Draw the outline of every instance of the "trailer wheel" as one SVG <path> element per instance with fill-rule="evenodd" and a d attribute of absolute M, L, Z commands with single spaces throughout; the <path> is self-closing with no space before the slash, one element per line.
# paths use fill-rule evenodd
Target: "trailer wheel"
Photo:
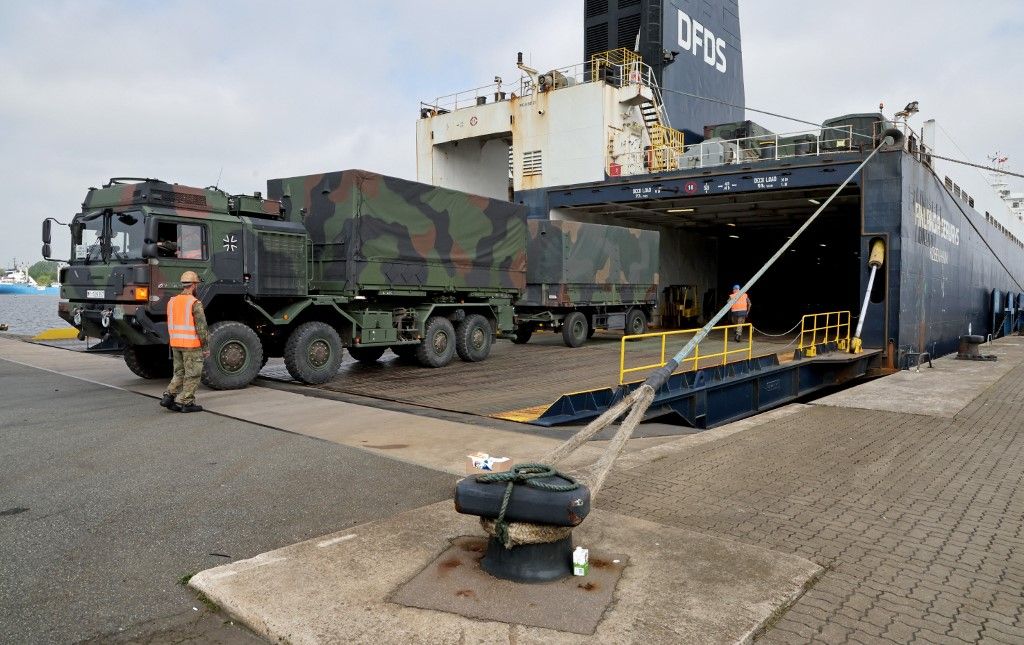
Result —
<path fill-rule="evenodd" d="M 646 334 L 648 328 L 646 316 L 642 310 L 638 309 L 633 309 L 628 312 L 626 316 L 624 333 L 628 335 Z"/>
<path fill-rule="evenodd" d="M 454 357 L 456 349 L 455 332 L 453 325 L 448 319 L 440 316 L 431 316 L 426 323 L 424 337 L 421 343 L 417 346 L 416 357 L 419 363 L 424 366 L 433 368 L 442 367 L 450 363 Z"/>
<path fill-rule="evenodd" d="M 261 342 L 255 331 L 244 323 L 233 321 L 224 321 L 213 324 L 209 330 L 209 346 L 211 357 L 205 361 L 202 380 L 205 385 L 217 390 L 238 389 L 243 388 L 254 380 L 262 366 L 264 353 Z"/>
<path fill-rule="evenodd" d="M 535 329 L 533 325 L 525 322 L 517 327 L 512 341 L 515 344 L 525 344 L 529 342 Z"/>
<path fill-rule="evenodd" d="M 462 360 L 468 362 L 477 362 L 485 360 L 490 354 L 492 343 L 492 330 L 490 322 L 483 316 L 479 314 L 471 314 L 462 320 L 456 329 L 456 351 Z"/>
<path fill-rule="evenodd" d="M 562 334 L 565 345 L 569 347 L 578 347 L 585 343 L 588 337 L 589 327 L 586 316 L 581 312 L 575 311 L 568 314 L 564 319 L 562 325 Z"/>
<path fill-rule="evenodd" d="M 356 360 L 365 364 L 372 364 L 377 362 L 386 351 L 387 347 L 381 346 L 375 346 L 371 347 L 348 347 L 348 353 Z"/>
<path fill-rule="evenodd" d="M 289 336 L 285 344 L 284 353 L 285 365 L 290 375 L 300 382 L 313 385 L 325 383 L 335 376 L 343 361 L 343 347 L 337 331 L 328 324 L 316 320 L 299 325 Z"/>
<path fill-rule="evenodd" d="M 142 378 L 149 379 L 169 378 L 173 372 L 173 361 L 167 357 L 169 352 L 167 345 L 145 345 L 141 346 L 127 345 L 124 350 L 123 357 L 127 366 L 133 373 Z"/>

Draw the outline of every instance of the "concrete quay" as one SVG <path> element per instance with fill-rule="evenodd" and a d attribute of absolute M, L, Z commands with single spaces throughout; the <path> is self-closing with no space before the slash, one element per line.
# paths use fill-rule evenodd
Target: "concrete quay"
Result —
<path fill-rule="evenodd" d="M 633 441 L 598 498 L 595 513 L 577 532 L 578 544 L 625 555 L 629 561 L 593 635 L 518 624 L 513 617 L 486 620 L 461 616 L 454 605 L 447 611 L 405 607 L 389 599 L 415 576 L 427 573 L 455 537 L 482 534 L 470 518 L 454 514 L 450 501 L 366 515 L 363 523 L 337 525 L 294 544 L 285 541 L 263 552 L 233 552 L 231 562 L 196 574 L 190 582 L 262 637 L 287 642 L 425 642 L 849 642 L 1024 643 L 1024 339 L 1007 338 L 985 347 L 1000 358 L 995 364 L 938 359 L 934 366 L 878 379 L 805 404 L 796 404 L 716 429 L 679 438 Z M 202 402 L 215 414 L 191 415 L 228 432 L 231 422 L 248 422 L 371 454 L 378 462 L 355 465 L 355 469 L 415 466 L 458 475 L 466 444 L 523 460 L 543 454 L 558 439 L 304 396 L 296 392 L 254 387 L 238 392 L 202 393 Z M 117 396 L 156 395 L 162 386 L 137 379 L 118 361 L 27 344 L 0 339 L 0 368 L 7 360 L 124 390 Z M 595 441 L 567 468 L 576 470 L 594 461 L 603 444 Z"/>

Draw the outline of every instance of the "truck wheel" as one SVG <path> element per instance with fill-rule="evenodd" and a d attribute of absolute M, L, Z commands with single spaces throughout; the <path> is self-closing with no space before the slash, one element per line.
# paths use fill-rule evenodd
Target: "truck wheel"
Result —
<path fill-rule="evenodd" d="M 387 349 L 387 347 L 382 346 L 380 347 L 348 347 L 348 353 L 356 360 L 365 364 L 372 364 L 377 362 Z"/>
<path fill-rule="evenodd" d="M 535 329 L 533 325 L 528 323 L 517 326 L 512 342 L 515 344 L 525 344 L 529 342 Z"/>
<path fill-rule="evenodd" d="M 212 325 L 209 330 L 209 348 L 212 355 L 205 362 L 202 381 L 207 386 L 218 390 L 237 389 L 244 388 L 256 377 L 262 366 L 263 356 L 262 345 L 255 331 L 244 323 L 233 321 L 223 321 Z"/>
<path fill-rule="evenodd" d="M 643 311 L 639 309 L 633 309 L 628 312 L 626 316 L 624 334 L 631 335 L 643 334 L 647 332 L 647 320 Z"/>
<path fill-rule="evenodd" d="M 569 347 L 578 347 L 585 343 L 588 337 L 589 326 L 586 317 L 582 312 L 574 311 L 567 315 L 564 319 L 562 325 L 562 334 L 565 345 Z"/>
<path fill-rule="evenodd" d="M 490 322 L 483 316 L 479 314 L 471 314 L 462 320 L 456 329 L 456 351 L 462 360 L 468 362 L 477 362 L 482 361 L 488 357 L 491 349 L 492 341 L 492 330 Z"/>
<path fill-rule="evenodd" d="M 164 345 L 149 345 L 139 346 L 127 345 L 124 350 L 123 357 L 126 364 L 133 373 L 142 378 L 149 379 L 169 378 L 173 372 L 173 362 L 168 356 L 168 347 Z"/>
<path fill-rule="evenodd" d="M 419 363 L 426 367 L 442 367 L 450 363 L 455 354 L 456 347 L 454 327 L 448 319 L 440 316 L 432 316 L 426 321 L 425 333 L 421 343 L 417 346 L 416 357 Z"/>
<path fill-rule="evenodd" d="M 287 370 L 294 379 L 307 384 L 321 384 L 327 382 L 336 375 L 343 361 L 343 350 L 340 338 L 336 330 L 328 324 L 316 321 L 303 323 L 291 333 L 285 345 L 284 357 Z"/>

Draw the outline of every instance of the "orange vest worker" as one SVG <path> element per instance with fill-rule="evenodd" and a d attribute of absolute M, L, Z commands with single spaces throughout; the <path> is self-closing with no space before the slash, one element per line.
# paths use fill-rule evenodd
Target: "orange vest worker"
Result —
<path fill-rule="evenodd" d="M 195 329 L 193 314 L 193 305 L 197 300 L 194 296 L 186 294 L 179 294 L 168 301 L 167 309 L 168 331 L 171 348 L 184 349 L 197 349 L 201 347 L 201 343 Z"/>
<path fill-rule="evenodd" d="M 748 295 L 744 292 L 736 301 L 732 306 L 731 309 L 732 312 L 746 311 L 749 309 L 750 300 Z"/>

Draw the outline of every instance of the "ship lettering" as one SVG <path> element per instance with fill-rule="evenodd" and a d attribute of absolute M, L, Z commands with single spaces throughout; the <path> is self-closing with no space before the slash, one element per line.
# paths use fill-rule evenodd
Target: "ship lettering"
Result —
<path fill-rule="evenodd" d="M 704 63 L 714 67 L 720 72 L 725 73 L 727 68 L 727 62 L 725 54 L 725 41 L 721 38 L 717 38 L 713 32 L 698 21 L 681 10 L 678 10 L 678 43 L 680 47 L 696 56 L 698 48 L 702 50 Z"/>
<path fill-rule="evenodd" d="M 924 206 L 919 202 L 914 202 L 914 213 L 915 223 L 919 230 L 918 240 L 922 241 L 922 232 L 926 232 L 939 237 L 957 246 L 959 245 L 959 228 L 938 214 L 934 209 Z"/>

